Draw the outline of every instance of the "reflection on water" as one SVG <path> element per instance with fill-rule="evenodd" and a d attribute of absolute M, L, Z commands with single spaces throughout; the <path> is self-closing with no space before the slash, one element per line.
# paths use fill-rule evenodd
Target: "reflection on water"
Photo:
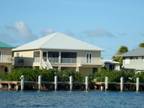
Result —
<path fill-rule="evenodd" d="M 128 92 L 122 92 L 124 93 L 116 92 L 107 92 L 89 91 L 91 92 L 75 91 L 71 92 L 67 91 L 49 92 L 7 92 L 2 92 L 1 90 L 0 95 L 0 108 L 144 108 L 144 93 Z"/>

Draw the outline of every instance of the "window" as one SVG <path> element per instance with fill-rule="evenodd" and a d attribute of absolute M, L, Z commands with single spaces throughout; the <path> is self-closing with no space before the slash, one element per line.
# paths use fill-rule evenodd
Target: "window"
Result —
<path fill-rule="evenodd" d="M 59 52 L 48 52 L 48 58 L 51 64 L 52 63 L 58 63 L 58 62 L 59 58 L 58 60 L 59 56 Z"/>
<path fill-rule="evenodd" d="M 89 54 L 87 54 L 87 64 L 89 61 Z"/>
<path fill-rule="evenodd" d="M 76 53 L 74 52 L 62 52 L 61 55 L 62 58 L 76 58 Z"/>
<path fill-rule="evenodd" d="M 34 57 L 40 57 L 40 51 L 35 51 L 34 53 Z"/>
<path fill-rule="evenodd" d="M 91 54 L 89 54 L 89 59 L 91 64 Z"/>
<path fill-rule="evenodd" d="M 43 57 L 47 57 L 47 52 L 43 52 Z"/>
<path fill-rule="evenodd" d="M 58 58 L 59 56 L 59 52 L 48 52 L 48 57 L 50 58 L 54 57 L 52 58 Z"/>
<path fill-rule="evenodd" d="M 62 52 L 61 55 L 61 63 L 76 63 L 76 61 L 77 53 L 75 52 Z"/>
<path fill-rule="evenodd" d="M 87 58 L 86 62 L 87 60 L 87 63 L 91 63 L 91 57 L 92 59 L 91 53 L 87 53 L 86 60 Z"/>

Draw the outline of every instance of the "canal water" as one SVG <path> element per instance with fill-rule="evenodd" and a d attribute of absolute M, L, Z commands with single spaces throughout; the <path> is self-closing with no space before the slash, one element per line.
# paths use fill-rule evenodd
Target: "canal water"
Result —
<path fill-rule="evenodd" d="M 144 108 L 144 94 L 143 92 L 139 93 L 133 92 L 104 92 L 92 91 L 88 92 L 78 91 L 71 91 L 73 92 L 66 91 L 48 92 L 35 92 L 31 91 L 21 92 L 4 92 L 0 91 L 0 108 Z"/>

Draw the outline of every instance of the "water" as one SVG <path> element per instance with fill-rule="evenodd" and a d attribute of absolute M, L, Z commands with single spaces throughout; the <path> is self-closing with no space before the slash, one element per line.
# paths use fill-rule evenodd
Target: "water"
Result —
<path fill-rule="evenodd" d="M 0 95 L 0 108 L 144 108 L 144 93 L 128 92 L 107 92 L 89 91 L 91 92 L 75 91 L 70 92 L 68 91 L 49 92 L 7 92 L 2 92 L 1 90 Z"/>

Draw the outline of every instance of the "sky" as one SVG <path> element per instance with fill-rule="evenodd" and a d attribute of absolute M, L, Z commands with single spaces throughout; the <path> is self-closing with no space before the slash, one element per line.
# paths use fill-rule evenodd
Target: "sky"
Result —
<path fill-rule="evenodd" d="M 102 54 L 103 59 L 110 59 L 116 52 L 121 45 L 128 46 L 129 50 L 134 49 L 132 48 L 137 48 L 139 43 L 144 42 L 144 0 L 0 0 L 0 41 L 5 42 L 14 46 L 18 46 L 54 32 L 62 32 L 67 34 L 78 39 L 85 41 L 103 49 Z"/>

